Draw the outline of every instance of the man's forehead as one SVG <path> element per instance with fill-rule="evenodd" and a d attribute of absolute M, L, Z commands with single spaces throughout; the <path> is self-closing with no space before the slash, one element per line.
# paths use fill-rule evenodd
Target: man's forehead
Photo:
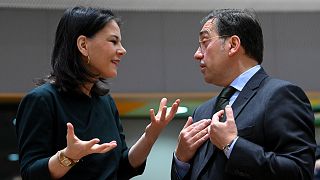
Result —
<path fill-rule="evenodd" d="M 203 26 L 200 32 L 200 35 L 208 34 L 212 34 L 215 28 L 214 27 L 214 19 L 209 19 Z"/>

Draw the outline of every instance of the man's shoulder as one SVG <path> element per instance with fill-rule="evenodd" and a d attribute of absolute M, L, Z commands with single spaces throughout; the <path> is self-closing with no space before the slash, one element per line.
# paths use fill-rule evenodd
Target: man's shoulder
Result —
<path fill-rule="evenodd" d="M 274 87 L 289 86 L 293 85 L 296 86 L 298 86 L 293 83 L 292 82 L 281 79 L 270 77 L 267 82 L 269 86 L 270 85 Z"/>
<path fill-rule="evenodd" d="M 286 89 L 288 90 L 293 89 L 297 89 L 301 90 L 303 89 L 296 84 L 289 81 L 276 78 L 274 78 L 270 77 L 264 84 L 264 87 L 267 89 L 276 91 L 280 90 L 284 90 Z"/>

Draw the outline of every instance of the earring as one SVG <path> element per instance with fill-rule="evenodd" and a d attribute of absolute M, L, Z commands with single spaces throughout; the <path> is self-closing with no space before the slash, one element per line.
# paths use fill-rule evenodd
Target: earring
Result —
<path fill-rule="evenodd" d="M 87 59 L 88 57 L 87 62 L 87 64 L 90 64 L 90 58 L 88 54 Z"/>

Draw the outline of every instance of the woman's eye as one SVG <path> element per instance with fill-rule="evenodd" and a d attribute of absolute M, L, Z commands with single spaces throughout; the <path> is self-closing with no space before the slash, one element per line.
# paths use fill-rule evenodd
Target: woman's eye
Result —
<path fill-rule="evenodd" d="M 110 40 L 110 43 L 111 41 L 114 45 L 115 44 L 118 42 L 116 40 Z"/>

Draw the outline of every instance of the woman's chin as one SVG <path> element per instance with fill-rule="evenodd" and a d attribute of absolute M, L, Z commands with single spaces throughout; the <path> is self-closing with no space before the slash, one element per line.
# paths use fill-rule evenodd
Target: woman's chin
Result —
<path fill-rule="evenodd" d="M 109 73 L 102 76 L 102 77 L 106 79 L 109 78 L 116 78 L 117 76 L 117 72 L 112 72 L 114 73 Z"/>

